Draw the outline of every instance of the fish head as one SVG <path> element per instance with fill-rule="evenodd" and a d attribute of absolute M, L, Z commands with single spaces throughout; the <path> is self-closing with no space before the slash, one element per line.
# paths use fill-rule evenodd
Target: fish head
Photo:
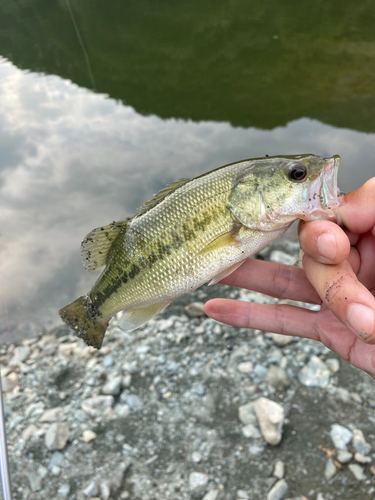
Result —
<path fill-rule="evenodd" d="M 337 186 L 337 176 L 340 159 L 338 155 L 328 158 L 309 154 L 303 155 L 271 157 L 258 160 L 253 167 L 243 174 L 233 191 L 229 206 L 232 215 L 248 228 L 267 231 L 275 230 L 290 224 L 298 218 L 307 221 L 319 219 L 336 219 L 337 210 L 341 203 Z"/>

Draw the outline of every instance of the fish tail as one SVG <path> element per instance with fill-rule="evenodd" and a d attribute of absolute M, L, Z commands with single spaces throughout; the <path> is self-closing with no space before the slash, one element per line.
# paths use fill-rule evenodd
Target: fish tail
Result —
<path fill-rule="evenodd" d="M 74 330 L 78 337 L 82 338 L 87 344 L 100 350 L 108 322 L 103 321 L 103 320 L 93 308 L 91 301 L 88 296 L 82 296 L 63 308 L 58 312 L 63 321 Z"/>

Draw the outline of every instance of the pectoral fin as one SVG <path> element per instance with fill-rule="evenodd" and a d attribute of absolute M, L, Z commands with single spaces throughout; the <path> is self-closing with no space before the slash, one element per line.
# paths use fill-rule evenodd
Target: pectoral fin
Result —
<path fill-rule="evenodd" d="M 239 241 L 237 240 L 237 236 L 241 227 L 242 226 L 235 226 L 232 230 L 220 236 L 212 241 L 198 253 L 198 256 L 202 255 L 228 246 L 233 245 L 239 244 Z"/>
<path fill-rule="evenodd" d="M 150 305 L 145 307 L 137 308 L 133 308 L 126 310 L 120 320 L 119 319 L 118 327 L 124 331 L 128 332 L 134 330 L 142 325 L 152 318 L 155 315 L 162 311 L 170 302 L 171 301 L 165 302 Z"/>
<path fill-rule="evenodd" d="M 242 260 L 243 261 L 238 262 L 227 268 L 223 271 L 213 278 L 211 280 L 208 284 L 208 286 L 210 286 L 217 283 L 225 278 L 235 271 L 235 270 L 243 264 L 246 259 Z"/>

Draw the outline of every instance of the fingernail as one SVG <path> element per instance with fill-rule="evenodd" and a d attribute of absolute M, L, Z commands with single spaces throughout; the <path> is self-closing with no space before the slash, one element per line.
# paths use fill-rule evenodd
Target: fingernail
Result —
<path fill-rule="evenodd" d="M 333 261 L 336 256 L 337 252 L 337 247 L 336 240 L 333 234 L 329 232 L 321 234 L 318 238 L 317 243 L 318 250 L 321 256 L 326 258 Z"/>
<path fill-rule="evenodd" d="M 354 303 L 349 306 L 348 310 L 348 314 L 347 318 L 350 325 L 356 334 L 363 340 L 367 342 L 373 341 L 373 333 L 375 322 L 375 315 L 373 310 L 367 306 L 362 304 Z"/>

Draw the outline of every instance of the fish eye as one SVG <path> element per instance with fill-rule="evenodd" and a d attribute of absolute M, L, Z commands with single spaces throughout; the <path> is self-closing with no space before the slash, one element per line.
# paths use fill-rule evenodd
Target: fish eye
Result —
<path fill-rule="evenodd" d="M 307 169 L 304 165 L 300 164 L 293 164 L 289 169 L 289 173 L 288 173 L 290 180 L 294 181 L 295 182 L 300 182 L 304 181 L 307 175 Z"/>

